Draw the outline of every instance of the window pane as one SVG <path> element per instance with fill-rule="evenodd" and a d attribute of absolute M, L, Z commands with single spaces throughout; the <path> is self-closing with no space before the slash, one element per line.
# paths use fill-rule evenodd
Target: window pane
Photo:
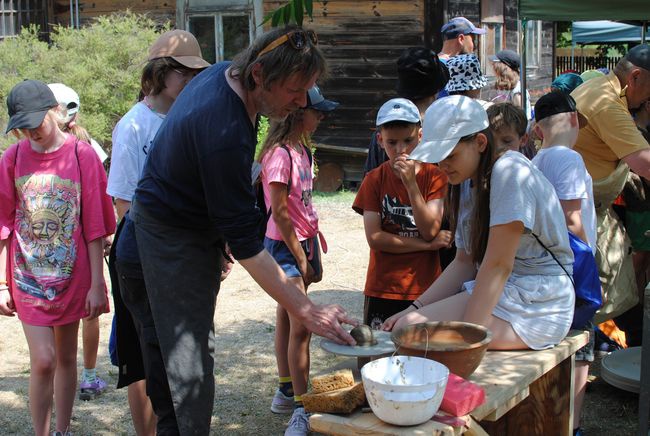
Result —
<path fill-rule="evenodd" d="M 238 53 L 247 47 L 250 43 L 250 38 L 249 15 L 243 15 L 241 16 L 222 16 L 223 34 L 223 46 L 224 60 L 230 60 Z"/>
<path fill-rule="evenodd" d="M 215 22 L 213 16 L 197 16 L 189 18 L 189 30 L 196 38 L 200 45 L 203 58 L 208 62 L 212 64 L 216 62 Z"/>
<path fill-rule="evenodd" d="M 526 52 L 527 50 L 526 59 L 527 67 L 535 67 L 539 66 L 539 48 L 540 40 L 539 42 L 540 32 L 540 21 L 531 21 L 527 23 L 526 32 Z"/>

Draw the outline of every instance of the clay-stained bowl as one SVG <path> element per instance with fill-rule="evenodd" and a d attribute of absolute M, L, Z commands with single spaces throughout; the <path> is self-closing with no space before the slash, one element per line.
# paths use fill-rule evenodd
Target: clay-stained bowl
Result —
<path fill-rule="evenodd" d="M 429 322 L 410 325 L 394 330 L 391 334 L 391 339 L 395 344 L 398 354 L 408 355 L 427 358 L 437 361 L 448 367 L 451 372 L 463 378 L 469 377 L 479 365 L 492 338 L 491 332 L 485 327 L 470 323 L 454 321 L 450 322 Z"/>

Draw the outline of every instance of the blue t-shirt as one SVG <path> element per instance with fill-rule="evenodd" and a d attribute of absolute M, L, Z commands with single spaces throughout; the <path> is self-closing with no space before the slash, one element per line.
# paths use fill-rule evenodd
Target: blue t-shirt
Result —
<path fill-rule="evenodd" d="M 218 231 L 229 245 L 235 259 L 245 259 L 253 256 L 263 250 L 262 240 L 258 237 L 262 216 L 256 206 L 255 196 L 251 181 L 251 170 L 256 144 L 256 130 L 241 99 L 226 82 L 225 72 L 230 62 L 217 63 L 199 74 L 187 85 L 176 100 L 156 136 L 134 196 L 134 201 L 139 209 L 145 210 L 147 216 L 154 216 L 158 222 L 170 226 L 193 230 L 197 232 Z"/>

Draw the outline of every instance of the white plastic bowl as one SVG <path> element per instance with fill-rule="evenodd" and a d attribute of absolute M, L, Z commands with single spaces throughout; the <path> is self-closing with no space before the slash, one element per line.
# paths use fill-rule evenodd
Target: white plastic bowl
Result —
<path fill-rule="evenodd" d="M 447 383 L 449 372 L 447 367 L 433 360 L 418 357 L 401 355 L 382 358 L 368 363 L 361 368 L 361 375 L 368 402 L 375 415 L 384 422 L 397 425 L 418 425 L 432 418 L 440 407 Z"/>

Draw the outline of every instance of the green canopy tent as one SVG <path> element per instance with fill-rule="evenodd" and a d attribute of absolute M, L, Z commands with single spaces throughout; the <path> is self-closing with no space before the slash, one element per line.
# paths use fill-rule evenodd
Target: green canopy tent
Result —
<path fill-rule="evenodd" d="M 525 39 L 526 31 L 527 20 L 560 21 L 584 21 L 599 20 L 644 21 L 643 30 L 650 19 L 650 0 L 620 0 L 616 1 L 608 0 L 519 0 L 519 17 L 521 25 L 521 36 L 519 46 L 522 59 L 521 74 L 521 88 L 526 90 L 526 79 L 525 75 L 526 69 L 526 43 Z M 644 30 L 641 41 L 645 41 L 646 36 Z"/>
<path fill-rule="evenodd" d="M 524 37 L 520 39 L 520 52 L 522 56 L 521 81 L 522 89 L 526 90 L 525 74 L 526 68 L 525 37 L 527 20 L 562 21 L 587 21 L 594 20 L 643 21 L 642 42 L 646 38 L 645 29 L 650 18 L 650 0 L 543 0 L 519 0 L 519 16 Z M 641 365 L 639 407 L 639 417 L 638 436 L 648 436 L 648 421 L 650 416 L 650 293 L 650 287 L 645 291 L 643 337 Z"/>

